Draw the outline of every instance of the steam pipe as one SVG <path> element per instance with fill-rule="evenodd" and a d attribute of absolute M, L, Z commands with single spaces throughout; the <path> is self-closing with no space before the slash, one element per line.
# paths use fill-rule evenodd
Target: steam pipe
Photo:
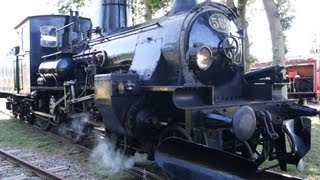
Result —
<path fill-rule="evenodd" d="M 74 23 L 75 21 L 75 27 L 74 31 L 78 33 L 80 32 L 80 24 L 79 20 L 80 22 L 79 13 L 78 11 L 75 11 L 75 18 Z"/>
<path fill-rule="evenodd" d="M 74 11 L 70 10 L 70 21 L 69 19 L 70 23 L 69 21 L 70 24 L 73 23 L 73 25 L 69 26 L 69 36 L 68 34 L 69 38 L 68 36 L 69 42 L 69 44 L 72 49 L 72 34 L 74 30 L 74 17 L 73 12 Z"/>

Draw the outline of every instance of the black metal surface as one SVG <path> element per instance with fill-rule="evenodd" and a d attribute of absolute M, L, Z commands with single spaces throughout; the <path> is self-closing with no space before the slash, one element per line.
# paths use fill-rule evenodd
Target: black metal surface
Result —
<path fill-rule="evenodd" d="M 187 0 L 189 1 L 181 0 L 174 0 L 171 6 L 170 13 L 176 13 L 188 11 L 192 8 L 197 4 L 199 0 Z"/>
<path fill-rule="evenodd" d="M 203 11 L 195 11 L 190 13 L 186 13 L 175 14 L 139 25 L 114 31 L 110 34 L 100 39 L 94 40 L 92 49 L 106 49 L 108 56 L 108 62 L 113 66 L 103 66 L 109 71 L 120 69 L 128 70 L 120 66 L 126 65 L 131 66 L 129 71 L 139 74 L 144 81 L 145 85 L 180 85 L 187 82 L 186 77 L 181 77 L 183 69 L 182 62 L 188 50 L 183 48 L 185 43 L 188 44 L 188 48 L 192 47 L 195 43 L 202 43 L 209 46 L 215 53 L 215 59 L 219 59 L 211 69 L 205 72 L 197 72 L 198 79 L 206 83 L 212 83 L 218 80 L 217 84 L 231 80 L 235 72 L 239 70 L 232 66 L 228 66 L 228 61 L 224 62 L 218 50 L 220 41 L 229 35 L 215 31 L 209 24 L 210 15 L 218 14 L 222 15 L 230 10 L 226 8 L 221 10 L 217 4 L 213 3 L 209 3 L 199 5 L 198 9 L 203 8 Z M 229 33 L 237 34 L 237 30 L 233 21 L 225 18 L 232 26 Z M 181 33 L 181 29 L 187 29 L 187 33 Z M 209 74 L 215 70 L 215 75 Z M 224 77 L 223 81 L 218 79 Z M 204 77 L 210 77 L 208 80 Z M 186 23 L 186 27 L 182 26 Z M 127 48 L 120 48 L 125 46 Z M 187 74 L 182 76 L 188 76 Z"/>
<path fill-rule="evenodd" d="M 286 103 L 281 106 L 286 109 L 287 113 L 287 116 L 291 117 L 289 118 L 294 118 L 294 117 L 299 115 L 302 116 L 314 116 L 319 115 L 320 112 L 317 109 L 311 108 L 307 106 L 303 106 L 296 104 L 288 104 Z"/>
<path fill-rule="evenodd" d="M 131 132 L 128 128 L 125 123 L 125 117 L 131 105 L 136 102 L 139 96 L 140 86 L 139 77 L 135 74 L 104 74 L 100 75 L 95 75 L 95 102 L 97 107 L 102 115 L 105 126 L 108 130 L 122 134 L 131 135 Z"/>
<path fill-rule="evenodd" d="M 253 99 L 265 101 L 266 100 L 280 101 L 281 100 L 283 101 L 287 99 L 287 98 L 283 92 L 285 92 L 287 85 L 286 83 L 276 83 L 278 84 L 270 83 L 265 83 L 261 82 L 263 83 L 251 84 L 245 84 L 245 86 L 242 90 L 243 92 L 243 96 L 244 96 L 249 99 Z"/>
<path fill-rule="evenodd" d="M 262 172 L 260 172 L 256 175 L 250 178 L 247 179 L 251 179 L 268 180 L 275 180 L 273 179 L 282 180 L 301 180 L 306 179 L 300 177 L 287 174 L 276 172 L 268 170 Z"/>
<path fill-rule="evenodd" d="M 310 136 L 303 132 L 305 121 L 297 121 L 304 115 L 315 115 L 319 112 L 300 106 L 296 106 L 282 93 L 286 85 L 281 77 L 281 66 L 276 66 L 244 74 L 244 67 L 242 46 L 243 34 L 236 26 L 236 14 L 224 5 L 207 1 L 203 3 L 195 5 L 195 1 L 175 1 L 174 8 L 180 13 L 171 13 L 167 16 L 140 25 L 124 28 L 127 7 L 125 0 L 104 0 L 104 27 L 108 34 L 104 34 L 88 43 L 80 42 L 72 47 L 44 56 L 44 62 L 40 65 L 38 79 L 41 85 L 49 77 L 54 81 L 49 85 L 37 86 L 32 83 L 31 88 L 37 90 L 41 96 L 32 99 L 32 104 L 25 103 L 25 99 L 13 97 L 10 101 L 14 112 L 20 116 L 31 112 L 55 117 L 56 113 L 70 115 L 74 113 L 90 112 L 94 119 L 98 121 L 103 120 L 106 130 L 118 136 L 126 136 L 132 139 L 129 143 L 140 151 L 147 152 L 151 158 L 159 143 L 167 137 L 176 136 L 207 145 L 211 147 L 181 141 L 172 139 L 161 144 L 157 154 L 162 165 L 172 178 L 248 177 L 256 172 L 257 165 L 268 159 L 274 159 L 280 161 L 280 167 L 284 169 L 287 163 L 294 163 L 307 152 Z M 59 30 L 69 32 L 62 36 L 62 43 L 69 42 L 72 29 L 65 28 L 74 26 L 69 22 L 78 23 L 67 17 L 53 26 L 63 23 Z M 286 141 L 284 131 L 290 136 L 295 144 L 294 147 L 303 149 L 295 151 L 298 155 L 294 156 L 286 154 Z M 254 155 L 259 145 L 263 145 L 263 153 L 254 163 L 243 158 L 254 159 Z M 67 79 L 76 83 L 71 86 L 60 77 L 66 76 L 65 72 L 71 72 Z M 94 91 L 95 99 L 86 99 L 86 95 Z M 206 47 L 209 53 L 199 54 L 201 47 Z M 293 126 L 289 123 L 284 125 L 287 119 L 295 119 Z M 249 172 L 243 171 L 243 167 L 249 167 Z M 37 71 L 40 61 L 34 64 Z M 209 66 L 201 68 L 201 62 Z M 76 102 L 81 98 L 88 101 Z M 269 78 L 270 80 L 260 80 L 260 78 Z"/>
<path fill-rule="evenodd" d="M 217 86 L 221 86 L 224 84 L 229 83 L 236 78 L 237 74 L 242 74 L 241 70 L 233 63 L 235 62 L 242 63 L 241 55 L 239 47 L 240 37 L 238 30 L 234 22 L 224 15 L 225 12 L 220 9 L 213 8 L 211 9 L 205 10 L 201 13 L 195 14 L 189 25 L 185 39 L 188 49 L 186 49 L 186 52 L 193 47 L 200 45 L 204 45 L 209 47 L 212 52 L 213 60 L 212 64 L 207 70 L 203 71 L 195 69 L 196 68 L 189 67 L 195 75 L 197 80 L 204 84 L 208 84 Z M 232 42 L 229 42 L 229 38 L 234 40 L 238 42 L 237 44 L 238 46 L 235 51 L 239 52 L 234 55 L 233 59 L 229 59 L 225 54 L 222 45 L 223 42 L 228 45 Z M 226 24 L 223 31 L 219 30 L 222 28 L 216 21 L 221 21 Z M 237 80 L 239 89 L 241 85 Z M 228 35 L 232 34 L 231 37 Z"/>
<path fill-rule="evenodd" d="M 276 140 L 279 136 L 275 131 L 272 123 L 272 117 L 270 113 L 271 112 L 265 111 L 258 111 L 255 113 L 257 118 L 261 124 L 265 129 L 267 136 L 268 139 L 272 140 Z"/>
<path fill-rule="evenodd" d="M 260 78 L 264 78 L 268 77 L 273 78 L 275 76 L 281 76 L 282 74 L 282 72 L 281 71 L 285 68 L 282 66 L 278 65 L 274 65 L 269 67 L 264 68 L 249 72 L 245 74 L 245 79 L 249 82 L 253 82 L 259 80 Z"/>
<path fill-rule="evenodd" d="M 256 173 L 258 166 L 253 162 L 236 155 L 212 148 L 198 144 L 193 143 L 177 138 L 169 138 L 162 142 L 156 152 L 155 158 L 157 162 L 167 175 L 169 179 L 238 179 L 241 177 L 246 177 L 248 178 L 252 176 Z"/>
<path fill-rule="evenodd" d="M 215 128 L 219 127 L 232 128 L 233 133 L 237 139 L 241 141 L 245 141 L 249 139 L 252 135 L 256 127 L 256 118 L 255 114 L 253 110 L 250 106 L 242 106 L 240 109 L 235 112 L 233 117 L 225 116 L 227 115 L 218 114 L 210 112 L 202 112 L 204 115 L 206 126 L 206 127 Z"/>
<path fill-rule="evenodd" d="M 234 114 L 232 124 L 233 132 L 235 136 L 236 137 L 241 141 L 246 141 L 250 138 L 251 138 L 256 128 L 256 123 L 257 125 L 255 114 L 253 110 L 250 106 L 243 106 Z"/>
<path fill-rule="evenodd" d="M 251 161 L 235 155 L 205 146 L 199 144 L 195 144 L 178 138 L 168 138 L 160 145 L 155 157 L 157 162 L 164 171 L 169 179 L 177 180 L 178 179 L 195 179 L 193 180 L 204 179 L 264 179 L 299 180 L 304 179 L 299 177 L 287 174 L 275 172 L 270 170 L 265 170 L 261 171 L 256 164 Z"/>
<path fill-rule="evenodd" d="M 201 87 L 195 88 L 189 87 L 191 88 L 178 88 L 174 90 L 172 99 L 176 107 L 183 109 L 192 107 L 207 106 L 211 105 L 213 104 L 213 100 L 212 98 L 214 89 L 210 87 Z"/>
<path fill-rule="evenodd" d="M 42 62 L 39 66 L 39 70 L 38 70 L 40 75 L 45 78 L 52 78 L 60 80 L 67 80 L 73 78 L 72 76 L 73 68 L 73 64 L 72 59 L 68 58 L 60 58 L 62 59 L 48 61 Z"/>
<path fill-rule="evenodd" d="M 310 149 L 311 147 L 311 121 L 309 118 L 303 117 L 300 119 L 290 120 L 285 123 L 284 126 L 284 130 L 290 139 L 291 145 L 291 152 L 288 153 L 285 157 L 286 161 L 287 161 L 293 164 L 298 165 L 299 161 L 305 156 Z"/>
<path fill-rule="evenodd" d="M 21 93 L 26 94 L 30 94 L 30 87 L 36 85 L 37 85 L 38 74 L 38 68 L 40 64 L 43 60 L 41 58 L 42 56 L 47 54 L 54 53 L 58 49 L 47 47 L 42 47 L 40 44 L 40 27 L 45 25 L 48 26 L 54 26 L 58 28 L 68 24 L 69 20 L 69 16 L 57 15 L 44 15 L 42 16 L 32 16 L 28 17 L 16 26 L 15 29 L 21 36 L 23 40 L 19 41 L 20 52 L 19 57 L 19 64 L 14 67 L 24 67 L 22 68 L 17 68 L 17 70 L 13 72 L 12 70 L 13 62 L 14 60 L 9 57 L 4 61 L 9 65 L 7 66 L 1 66 L 1 69 L 7 69 L 8 72 L 10 72 L 10 77 L 14 77 L 14 72 L 20 72 L 16 82 L 20 81 L 19 84 Z M 91 23 L 89 19 L 84 18 L 80 18 L 80 31 L 83 33 L 91 28 Z M 0 88 L 0 92 L 4 92 L 8 93 L 17 94 L 10 89 L 11 85 L 8 80 L 4 88 Z M 68 43 L 61 42 L 61 47 L 65 47 Z"/>
<path fill-rule="evenodd" d="M 102 8 L 102 25 L 102 32 L 105 33 L 110 33 L 118 29 L 127 27 L 131 25 L 131 14 L 129 10 L 130 2 L 130 0 L 102 0 L 101 2 L 103 7 Z"/>

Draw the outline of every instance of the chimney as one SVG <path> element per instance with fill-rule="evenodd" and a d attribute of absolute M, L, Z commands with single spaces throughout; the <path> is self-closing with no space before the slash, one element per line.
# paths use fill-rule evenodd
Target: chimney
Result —
<path fill-rule="evenodd" d="M 98 9 L 99 16 L 98 18 L 100 22 L 99 21 L 99 25 L 101 28 L 103 33 L 108 33 L 118 29 L 126 27 L 131 26 L 131 19 L 132 21 L 130 8 L 131 4 L 131 0 L 100 0 L 100 1 Z"/>
<path fill-rule="evenodd" d="M 189 10 L 197 4 L 202 3 L 200 2 L 209 1 L 207 0 L 174 0 L 172 4 L 171 9 L 169 13 L 172 14 L 176 13 L 189 11 Z"/>

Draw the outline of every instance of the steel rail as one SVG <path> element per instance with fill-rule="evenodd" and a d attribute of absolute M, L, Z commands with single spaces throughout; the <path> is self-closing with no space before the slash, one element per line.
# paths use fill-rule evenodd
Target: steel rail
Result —
<path fill-rule="evenodd" d="M 0 149 L 0 156 L 13 162 L 28 169 L 36 174 L 40 177 L 45 178 L 43 179 L 58 180 L 63 180 L 64 178 L 58 175 L 41 168 L 33 165 L 23 160 L 8 153 Z"/>
<path fill-rule="evenodd" d="M 153 173 L 147 171 L 138 167 L 135 166 L 126 170 L 125 171 L 136 176 L 138 176 L 144 179 L 151 180 L 161 180 L 165 179 Z M 257 174 L 257 177 L 262 178 L 266 178 L 271 177 L 269 178 L 284 179 L 294 179 L 298 180 L 303 179 L 303 178 L 283 173 L 277 172 L 271 170 L 267 170 L 261 172 Z M 46 131 L 47 132 L 44 131 L 40 128 L 34 125 L 29 124 L 25 122 L 23 124 L 34 129 L 43 134 L 44 134 L 48 135 L 57 140 L 60 140 L 65 142 L 70 143 L 70 141 L 62 137 L 50 132 Z M 84 146 L 77 144 L 72 144 L 90 155 L 93 151 L 92 150 Z M 18 121 L 21 122 L 20 120 L 16 118 L 10 113 L 4 111 L 0 109 L 0 113 L 1 113 L 5 114 Z"/>
<path fill-rule="evenodd" d="M 128 172 L 132 174 L 137 174 L 135 175 L 139 176 L 144 179 L 153 180 L 161 180 L 165 179 L 155 174 L 145 170 L 146 169 L 142 169 L 138 167 L 135 166 L 131 168 L 126 170 Z"/>
<path fill-rule="evenodd" d="M 129 173 L 147 180 L 162 180 L 165 179 L 155 174 L 145 170 L 145 169 L 140 168 L 136 166 L 133 167 L 128 169 L 125 169 L 125 171 Z M 59 140 L 63 141 L 67 143 L 69 143 L 71 142 L 63 137 L 62 137 L 50 132 L 44 132 L 39 128 L 35 126 L 31 126 L 31 127 L 36 129 L 48 135 L 49 135 L 57 140 Z M 72 144 L 75 146 L 88 154 L 92 154 L 93 152 L 93 150 L 87 147 L 77 144 Z M 28 125 L 29 127 L 29 124 L 25 124 Z"/>
<path fill-rule="evenodd" d="M 274 170 L 267 170 L 261 172 L 256 175 L 256 177 L 264 179 L 269 179 L 267 178 L 276 179 L 290 179 L 299 180 L 304 179 L 300 177 L 287 174 L 273 171 Z M 149 180 L 163 180 L 164 178 L 152 173 L 138 167 L 134 166 L 134 167 L 124 170 L 127 172 L 136 176 Z M 70 143 L 70 141 L 62 137 L 50 132 L 46 132 L 44 131 L 40 128 L 36 126 L 29 124 L 25 122 L 23 124 L 34 129 L 43 134 L 49 135 L 57 140 L 61 140 L 65 142 Z M 90 154 L 94 151 L 84 146 L 77 144 L 72 144 L 87 153 Z M 16 118 L 11 114 L 0 109 L 0 113 L 6 114 L 7 115 L 16 120 L 21 122 L 20 120 Z"/>
<path fill-rule="evenodd" d="M 264 179 L 265 178 L 285 179 L 292 179 L 297 180 L 304 179 L 300 177 L 287 174 L 273 171 L 274 170 L 267 170 L 261 172 L 257 174 L 257 177 Z M 127 172 L 134 175 L 134 176 L 138 176 L 144 179 L 151 180 L 163 180 L 164 178 L 152 173 L 138 167 L 134 166 L 134 167 L 124 170 Z M 70 143 L 70 141 L 64 138 L 53 133 L 47 131 L 47 132 L 44 131 L 40 128 L 34 125 L 25 122 L 23 124 L 32 128 L 43 134 L 49 135 L 57 140 L 61 140 L 65 142 Z M 77 144 L 72 144 L 90 155 L 93 151 L 92 150 L 84 146 Z M 0 109 L 0 113 L 1 113 L 5 114 L 18 121 L 21 122 L 20 120 L 16 118 L 10 113 L 4 111 Z"/>
<path fill-rule="evenodd" d="M 165 179 L 161 177 L 144 169 L 143 169 L 136 166 L 133 167 L 125 170 L 125 171 L 135 176 L 140 177 L 147 180 L 163 180 Z M 48 135 L 55 139 L 59 141 L 62 141 L 66 143 L 71 143 L 69 140 L 63 137 L 57 135 L 53 133 L 48 131 L 44 131 L 40 128 L 34 125 L 28 124 L 30 123 L 23 122 L 23 125 L 30 127 L 39 132 L 43 135 Z M 81 145 L 72 143 L 74 144 L 73 145 L 80 149 L 88 154 L 92 154 L 93 152 L 93 150 Z M 18 121 L 20 122 L 22 121 L 17 118 L 16 118 L 10 113 L 0 110 L 0 114 L 1 113 L 5 114 Z"/>
<path fill-rule="evenodd" d="M 155 174 L 145 170 L 145 169 L 140 168 L 136 166 L 133 167 L 128 169 L 125 169 L 125 171 L 129 173 L 147 180 L 162 180 L 165 179 Z M 39 128 L 35 126 L 31 126 L 31 127 L 36 129 L 48 135 L 49 135 L 57 140 L 60 140 L 65 142 L 70 143 L 70 141 L 62 137 L 50 132 L 44 132 Z M 89 154 L 92 154 L 93 152 L 93 150 L 87 147 L 77 144 L 72 144 L 77 147 L 83 151 Z M 28 125 L 29 127 L 29 124 L 25 124 Z"/>

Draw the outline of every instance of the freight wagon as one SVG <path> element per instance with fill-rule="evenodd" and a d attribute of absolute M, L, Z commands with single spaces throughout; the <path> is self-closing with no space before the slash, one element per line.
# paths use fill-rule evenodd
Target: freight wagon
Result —
<path fill-rule="evenodd" d="M 290 60 L 285 63 L 286 74 L 286 78 L 288 83 L 288 97 L 301 100 L 302 102 L 308 100 L 315 102 L 319 102 L 319 93 L 320 95 L 319 86 L 319 61 L 315 59 L 298 59 L 294 60 Z M 264 63 L 257 63 L 252 66 L 252 69 L 257 69 L 269 66 L 271 65 L 271 62 Z"/>

